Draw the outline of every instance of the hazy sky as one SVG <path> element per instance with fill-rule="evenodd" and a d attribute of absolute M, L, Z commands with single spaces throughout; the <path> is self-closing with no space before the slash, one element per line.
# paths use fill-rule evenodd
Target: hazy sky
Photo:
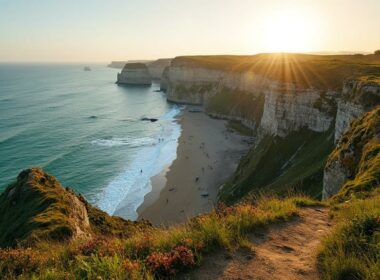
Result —
<path fill-rule="evenodd" d="M 40 61 L 44 62 L 101 61 L 136 59 L 148 59 L 195 54 L 252 54 L 260 52 L 283 51 L 309 52 L 318 51 L 372 51 L 380 48 L 380 0 L 186 0 L 0 0 L 0 61 Z"/>

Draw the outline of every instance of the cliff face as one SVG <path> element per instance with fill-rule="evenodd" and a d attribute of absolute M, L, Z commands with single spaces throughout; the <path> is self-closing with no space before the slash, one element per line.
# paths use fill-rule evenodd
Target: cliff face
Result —
<path fill-rule="evenodd" d="M 340 138 L 349 128 L 351 122 L 371 109 L 378 104 L 380 104 L 380 87 L 379 83 L 365 81 L 355 80 L 350 79 L 344 82 L 342 90 L 342 95 L 338 102 L 338 109 L 336 114 L 335 133 L 335 142 L 337 142 Z"/>
<path fill-rule="evenodd" d="M 299 188 L 315 196 L 321 197 L 323 185 L 323 170 L 328 156 L 332 149 L 333 145 L 350 126 L 350 122 L 380 103 L 379 95 L 380 84 L 377 79 L 380 75 L 379 61 L 373 56 L 358 57 L 352 56 L 325 56 L 289 55 L 281 56 L 260 55 L 248 57 L 222 56 L 218 57 L 177 57 L 164 72 L 161 88 L 166 91 L 168 100 L 172 102 L 201 105 L 209 115 L 220 118 L 239 120 L 244 124 L 258 131 L 258 141 L 249 154 L 242 160 L 235 175 L 223 188 L 220 196 L 226 201 L 233 201 L 242 197 L 254 188 L 261 189 L 266 188 L 270 189 Z M 330 173 L 326 174 L 324 182 L 333 186 L 341 185 L 348 176 L 339 166 L 331 166 Z"/>
<path fill-rule="evenodd" d="M 352 123 L 349 129 L 341 138 L 334 150 L 329 157 L 325 168 L 323 182 L 323 198 L 326 199 L 338 193 L 336 198 L 340 201 L 349 200 L 354 195 L 365 196 L 375 188 L 379 186 L 380 178 L 380 106 L 377 107 Z"/>
<path fill-rule="evenodd" d="M 168 58 L 169 59 L 159 59 L 152 62 L 150 62 L 146 64 L 148 68 L 150 74 L 153 79 L 160 80 L 162 77 L 164 69 L 170 65 L 172 59 Z"/>
<path fill-rule="evenodd" d="M 147 66 L 145 64 L 141 63 L 129 63 L 124 66 L 124 67 L 121 73 L 118 73 L 117 78 L 117 83 L 120 84 L 141 85 L 151 85 L 152 81 L 152 79 Z"/>
<path fill-rule="evenodd" d="M 239 118 L 252 127 L 258 127 L 263 133 L 283 137 L 304 127 L 317 132 L 326 132 L 333 122 L 336 104 L 334 96 L 338 94 L 334 91 L 299 88 L 289 83 L 284 83 L 268 79 L 260 75 L 249 72 L 243 72 L 233 73 L 226 71 L 196 67 L 190 63 L 174 61 L 170 67 L 166 69 L 163 81 L 168 100 L 176 103 L 203 105 L 210 115 L 229 118 Z"/>

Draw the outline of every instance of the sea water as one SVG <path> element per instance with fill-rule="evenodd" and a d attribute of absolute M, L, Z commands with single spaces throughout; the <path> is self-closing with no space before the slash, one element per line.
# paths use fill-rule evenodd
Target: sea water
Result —
<path fill-rule="evenodd" d="M 93 71 L 83 71 L 83 65 L 77 64 L 0 64 L 0 193 L 13 181 L 21 170 L 37 165 L 58 178 L 62 185 L 70 187 L 85 196 L 87 200 L 110 214 L 117 213 L 125 218 L 137 219 L 136 209 L 143 201 L 144 195 L 151 191 L 150 178 L 158 173 L 175 159 L 180 127 L 176 120 L 180 108 L 167 102 L 164 94 L 156 90 L 160 87 L 157 83 L 149 87 L 137 86 L 117 86 L 115 81 L 118 70 L 99 65 L 89 65 Z M 142 117 L 157 118 L 158 122 L 142 121 Z M 124 211 L 117 211 L 120 207 Z"/>

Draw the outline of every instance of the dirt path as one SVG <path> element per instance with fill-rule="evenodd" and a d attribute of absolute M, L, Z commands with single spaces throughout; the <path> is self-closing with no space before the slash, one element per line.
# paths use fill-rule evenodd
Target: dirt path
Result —
<path fill-rule="evenodd" d="M 236 252 L 230 253 L 225 251 L 216 253 L 206 257 L 202 261 L 202 266 L 189 274 L 183 275 L 182 279 L 259 279 L 268 279 L 272 280 L 279 279 L 289 280 L 298 279 L 319 279 L 316 266 L 316 254 L 321 238 L 330 231 L 331 225 L 328 216 L 328 210 L 321 208 L 307 208 L 302 212 L 300 217 L 290 222 L 270 226 L 268 229 L 259 231 L 249 236 L 249 240 L 253 250 L 241 249 Z"/>

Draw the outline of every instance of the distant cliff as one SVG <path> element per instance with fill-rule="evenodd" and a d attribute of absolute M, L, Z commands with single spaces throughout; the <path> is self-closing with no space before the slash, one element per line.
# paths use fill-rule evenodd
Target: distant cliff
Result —
<path fill-rule="evenodd" d="M 259 138 L 256 146 L 242 162 L 232 180 L 224 186 L 220 195 L 228 200 L 241 197 L 254 188 L 280 189 L 299 188 L 316 196 L 321 196 L 323 171 L 328 154 L 353 119 L 367 111 L 380 102 L 378 97 L 380 86 L 377 80 L 380 75 L 380 59 L 374 55 L 360 56 L 341 55 L 331 56 L 276 54 L 278 55 L 263 54 L 254 56 L 211 56 L 177 57 L 164 71 L 161 88 L 166 91 L 167 99 L 172 102 L 202 105 L 207 113 L 215 117 L 241 120 L 243 124 L 257 130 Z M 277 159 L 265 161 L 271 155 Z M 307 158 L 305 154 L 314 155 Z M 283 148 L 276 148 L 281 144 Z"/>
<path fill-rule="evenodd" d="M 121 69 L 129 62 L 127 61 L 112 61 L 111 63 L 107 65 L 107 67 Z"/>
<path fill-rule="evenodd" d="M 147 63 L 146 64 L 149 70 L 149 72 L 152 78 L 158 80 L 160 80 L 162 77 L 164 69 L 170 65 L 172 59 L 170 58 L 162 58 L 164 59 L 160 59 Z"/>
<path fill-rule="evenodd" d="M 126 65 L 124 64 L 131 63 L 141 63 L 148 64 L 152 62 L 151 60 L 128 60 L 126 61 L 112 61 L 109 65 L 108 63 L 107 67 L 121 69 Z"/>
<path fill-rule="evenodd" d="M 121 73 L 118 73 L 117 78 L 117 83 L 119 84 L 140 85 L 151 85 L 152 81 L 152 78 L 146 65 L 142 63 L 129 63 L 124 66 L 124 67 Z"/>

